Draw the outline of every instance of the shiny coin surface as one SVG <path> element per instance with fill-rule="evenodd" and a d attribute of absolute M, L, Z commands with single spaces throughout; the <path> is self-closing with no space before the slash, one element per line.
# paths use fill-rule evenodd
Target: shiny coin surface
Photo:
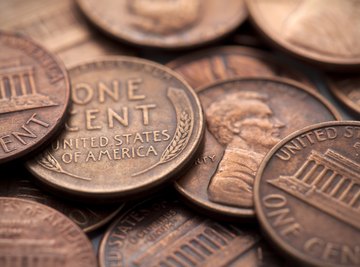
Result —
<path fill-rule="evenodd" d="M 91 243 L 81 229 L 65 216 L 57 211 L 44 205 L 31 201 L 13 198 L 0 197 L 0 266 L 4 267 L 25 266 L 48 267 L 97 267 L 96 258 Z"/>
<path fill-rule="evenodd" d="M 189 163 L 200 143 L 203 135 L 204 125 L 202 110 L 198 97 L 190 87 L 173 71 L 156 63 L 140 59 L 127 57 L 108 57 L 79 65 L 69 70 L 71 76 L 73 108 L 66 130 L 51 147 L 36 159 L 28 163 L 28 167 L 35 176 L 48 185 L 73 195 L 98 199 L 109 199 L 130 196 L 140 197 L 140 193 L 156 187 L 172 178 Z"/>
<path fill-rule="evenodd" d="M 101 267 L 127 266 L 131 267 L 164 266 L 203 266 L 207 267 L 214 266 L 224 267 L 247 266 L 257 267 L 264 266 L 272 267 L 286 266 L 280 258 L 265 244 L 257 230 L 230 224 L 221 223 L 198 216 L 187 210 L 178 200 L 169 197 L 165 198 L 158 198 L 144 202 L 128 210 L 113 223 L 107 231 L 101 243 L 99 251 L 99 261 Z"/>
<path fill-rule="evenodd" d="M 274 57 L 269 53 L 261 50 L 238 46 L 223 46 L 204 50 L 187 55 L 170 62 L 166 65 L 179 73 L 189 82 L 191 86 L 197 90 L 214 82 L 220 80 L 237 77 L 282 77 L 292 79 L 314 87 L 307 77 L 300 72 L 296 71 Z"/>
<path fill-rule="evenodd" d="M 42 47 L 31 40 L 31 39 L 10 33 L 0 32 L 0 163 L 22 156 L 32 151 L 42 145 L 47 141 L 62 127 L 70 101 L 70 85 L 66 70 L 62 64 L 55 57 Z"/>
<path fill-rule="evenodd" d="M 360 2 L 355 0 L 348 1 L 338 0 L 292 0 L 288 1 L 278 0 L 248 0 L 247 4 L 251 18 L 263 34 L 277 45 L 291 53 L 309 61 L 320 64 L 324 67 L 335 68 L 360 67 Z"/>
<path fill-rule="evenodd" d="M 12 1 L 0 1 L 0 28 L 2 29 L 21 33 L 29 36 L 43 45 L 52 52 L 58 55 L 64 62 L 67 67 L 74 64 L 97 56 L 130 53 L 130 49 L 126 49 L 102 36 L 95 31 L 86 23 L 85 19 L 77 7 L 75 2 L 71 0 L 52 1 L 52 0 L 16 0 Z"/>
<path fill-rule="evenodd" d="M 103 30 L 113 36 L 122 40 L 138 45 L 170 49 L 182 48 L 200 45 L 220 38 L 236 28 L 246 18 L 247 14 L 244 1 L 242 0 L 228 0 L 225 4 L 216 0 L 126 0 L 122 1 L 112 0 L 106 0 L 100 3 L 95 0 L 77 0 L 77 2 L 84 13 L 91 21 Z"/>
<path fill-rule="evenodd" d="M 176 189 L 190 202 L 210 214 L 221 214 L 231 217 L 254 217 L 253 190 L 253 182 L 260 164 L 266 153 L 284 137 L 293 132 L 305 126 L 318 122 L 340 119 L 339 113 L 322 97 L 318 94 L 306 89 L 303 85 L 285 80 L 269 78 L 249 78 L 247 79 L 236 79 L 219 82 L 204 88 L 198 93 L 206 115 L 207 127 L 203 151 L 195 161 L 194 165 L 185 176 L 175 182 Z"/>
<path fill-rule="evenodd" d="M 0 197 L 8 197 L 21 198 L 35 201 L 58 210 L 69 218 L 79 226 L 83 230 L 86 232 L 92 231 L 100 227 L 110 221 L 124 206 L 124 204 L 104 205 L 99 206 L 87 204 L 81 204 L 71 201 L 65 200 L 50 194 L 46 191 L 42 189 L 32 181 L 32 178 L 28 171 L 22 167 L 17 166 L 14 164 L 2 166 L 1 171 L 3 174 L 0 180 Z"/>
<path fill-rule="evenodd" d="M 269 152 L 260 167 L 255 181 L 255 201 L 256 213 L 262 227 L 271 240 L 284 252 L 311 266 L 359 266 L 360 262 L 359 250 L 360 246 L 360 211 L 360 123 L 343 121 L 317 124 L 298 131 L 287 137 Z"/>
<path fill-rule="evenodd" d="M 328 85 L 332 94 L 348 109 L 355 115 L 358 117 L 360 116 L 360 78 L 358 74 L 342 74 L 340 75 L 331 75 L 328 79 Z"/>

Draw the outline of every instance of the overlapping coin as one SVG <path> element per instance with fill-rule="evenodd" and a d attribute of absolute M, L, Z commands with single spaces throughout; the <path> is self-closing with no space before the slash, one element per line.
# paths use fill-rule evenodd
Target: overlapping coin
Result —
<path fill-rule="evenodd" d="M 360 122 L 343 121 L 345 122 L 330 122 L 317 124 L 298 131 L 285 138 L 268 153 L 260 167 L 255 181 L 255 206 L 258 219 L 265 232 L 278 247 L 285 253 L 294 257 L 303 263 L 313 266 L 359 266 L 360 230 L 359 218 L 360 194 Z"/>
<path fill-rule="evenodd" d="M 169 69 L 158 64 L 141 59 L 126 57 L 108 57 L 81 64 L 69 70 L 72 82 L 72 99 L 74 104 L 66 130 L 52 145 L 49 149 L 27 164 L 30 171 L 43 182 L 54 188 L 79 197 L 95 199 L 109 199 L 128 197 L 140 197 L 144 192 L 157 187 L 175 177 L 190 161 L 202 141 L 204 126 L 202 111 L 199 100 L 193 91 L 179 76 Z"/>

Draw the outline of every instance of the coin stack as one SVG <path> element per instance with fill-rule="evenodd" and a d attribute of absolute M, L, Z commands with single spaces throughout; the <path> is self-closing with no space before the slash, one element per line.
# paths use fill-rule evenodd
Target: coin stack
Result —
<path fill-rule="evenodd" d="M 255 267 L 260 266 L 360 266 L 360 121 L 360 4 L 359 0 L 121 0 L 61 0 L 1 0 L 0 8 L 0 267 L 93 267 L 158 266 L 162 267 L 225 266 Z"/>

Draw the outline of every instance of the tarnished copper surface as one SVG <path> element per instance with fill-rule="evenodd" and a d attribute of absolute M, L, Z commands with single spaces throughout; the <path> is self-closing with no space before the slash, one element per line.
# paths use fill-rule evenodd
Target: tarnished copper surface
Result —
<path fill-rule="evenodd" d="M 255 182 L 255 206 L 258 219 L 265 232 L 278 247 L 287 254 L 296 258 L 301 262 L 316 266 L 359 266 L 360 262 L 359 246 L 360 236 L 360 140 L 360 122 L 343 121 L 317 124 L 298 131 L 287 137 L 269 152 L 260 167 Z"/>
<path fill-rule="evenodd" d="M 18 32 L 28 35 L 43 45 L 51 51 L 56 53 L 64 62 L 68 66 L 73 65 L 82 61 L 93 58 L 96 56 L 119 54 L 131 54 L 130 50 L 110 41 L 93 30 L 86 22 L 73 0 L 63 0 L 59 1 L 45 0 L 13 0 L 9 1 L 0 1 L 0 29 Z"/>
<path fill-rule="evenodd" d="M 217 222 L 197 215 L 187 209 L 177 199 L 170 197 L 161 197 L 141 203 L 130 209 L 118 218 L 108 229 L 101 243 L 99 251 L 99 261 L 101 267 L 110 267 L 126 266 L 130 267 L 167 266 L 180 266 L 184 267 L 199 266 L 209 267 L 213 266 L 222 267 L 226 266 L 231 267 L 239 266 L 248 267 L 256 267 L 260 266 L 275 267 L 285 266 L 284 261 L 275 254 L 264 242 L 261 236 L 257 233 L 255 228 Z"/>
<path fill-rule="evenodd" d="M 320 64 L 324 67 L 333 68 L 360 67 L 360 2 L 355 0 L 348 1 L 338 0 L 248 0 L 247 3 L 251 19 L 264 35 L 278 46 L 297 56 L 312 62 Z"/>
<path fill-rule="evenodd" d="M 22 36 L 0 31 L 0 163 L 22 156 L 32 151 L 40 146 L 50 139 L 63 125 L 64 121 L 70 101 L 70 85 L 66 70 L 61 62 L 41 46 L 30 39 Z"/>
<path fill-rule="evenodd" d="M 21 198 L 35 201 L 55 209 L 59 211 L 68 217 L 74 222 L 83 230 L 86 232 L 92 231 L 100 227 L 110 221 L 119 211 L 123 209 L 124 204 L 104 205 L 84 204 L 62 199 L 51 194 L 44 190 L 34 183 L 33 178 L 29 172 L 23 167 L 13 163 L 2 166 L 1 170 L 0 189 L 0 197 L 8 197 Z"/>
<path fill-rule="evenodd" d="M 333 74 L 328 74 L 328 85 L 331 92 L 346 108 L 352 111 L 352 113 L 358 117 L 360 116 L 360 78 L 358 74 L 343 74 L 339 75 Z"/>
<path fill-rule="evenodd" d="M 227 0 L 225 4 L 216 0 L 125 0 L 121 1 L 113 0 L 105 0 L 100 3 L 95 0 L 77 0 L 77 2 L 84 13 L 91 21 L 103 30 L 115 37 L 128 42 L 139 45 L 162 48 L 175 49 L 199 45 L 218 39 L 235 29 L 247 16 L 244 0 Z"/>
<path fill-rule="evenodd" d="M 198 97 L 190 87 L 173 71 L 156 63 L 141 59 L 126 57 L 107 57 L 79 65 L 69 70 L 72 83 L 72 93 L 73 107 L 66 131 L 55 141 L 49 149 L 27 164 L 30 171 L 42 181 L 53 187 L 78 196 L 100 199 L 111 199 L 131 196 L 140 197 L 140 193 L 156 187 L 172 178 L 188 164 L 200 144 L 204 128 L 203 115 Z"/>
<path fill-rule="evenodd" d="M 198 93 L 206 115 L 207 127 L 203 151 L 187 174 L 175 183 L 176 188 L 184 197 L 203 210 L 209 213 L 216 213 L 234 217 L 251 217 L 255 216 L 253 204 L 253 182 L 259 166 L 266 153 L 284 137 L 293 132 L 305 126 L 318 122 L 340 119 L 339 113 L 320 95 L 307 89 L 302 85 L 291 81 L 271 78 L 249 78 L 247 79 L 236 79 L 219 82 L 204 88 Z"/>
<path fill-rule="evenodd" d="M 91 244 L 86 236 L 79 227 L 61 213 L 44 205 L 31 201 L 13 198 L 0 197 L 0 266 L 5 267 L 25 266 L 48 267 L 97 267 L 96 258 Z"/>
<path fill-rule="evenodd" d="M 236 46 L 224 46 L 198 51 L 174 60 L 166 65 L 179 73 L 186 79 L 195 90 L 219 80 L 238 77 L 280 77 L 289 78 L 311 86 L 311 88 L 316 88 L 307 77 L 302 73 L 294 69 L 277 59 L 269 53 L 264 51 L 246 47 Z"/>

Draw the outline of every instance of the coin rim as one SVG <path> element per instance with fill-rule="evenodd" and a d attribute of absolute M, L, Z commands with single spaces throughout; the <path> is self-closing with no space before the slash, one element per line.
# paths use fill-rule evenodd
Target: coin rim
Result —
<path fill-rule="evenodd" d="M 270 77 L 251 77 L 249 78 L 233 78 L 225 80 L 221 80 L 199 88 L 198 92 L 200 100 L 201 98 L 201 92 L 206 90 L 210 88 L 218 87 L 225 83 L 232 83 L 238 81 L 262 81 L 275 82 L 279 84 L 284 84 L 292 86 L 301 91 L 302 90 L 306 92 L 315 98 L 326 107 L 333 116 L 335 120 L 333 121 L 341 121 L 342 117 L 335 107 L 324 97 L 319 93 L 314 90 L 303 84 L 286 78 Z M 256 214 L 254 205 L 252 208 L 241 208 L 229 206 L 221 204 L 216 204 L 217 207 L 225 207 L 221 209 L 215 208 L 211 208 L 211 205 L 208 205 L 209 201 L 204 200 L 195 198 L 193 194 L 188 193 L 186 189 L 178 183 L 183 177 L 181 177 L 176 181 L 174 182 L 174 186 L 177 192 L 178 192 L 189 201 L 191 201 L 191 203 L 205 211 L 214 213 L 215 212 L 236 218 L 255 218 Z M 256 177 L 254 180 L 254 186 L 255 184 Z M 258 174 L 259 168 L 257 172 Z"/>
<path fill-rule="evenodd" d="M 291 256 L 301 262 L 315 266 L 322 267 L 325 263 L 326 266 L 339 267 L 336 263 L 335 265 L 327 263 L 322 262 L 314 258 L 307 259 L 306 254 L 301 252 L 297 249 L 287 243 L 281 239 L 277 233 L 268 221 L 262 209 L 262 206 L 260 198 L 260 186 L 264 170 L 270 160 L 277 150 L 281 148 L 285 144 L 299 135 L 315 129 L 323 128 L 327 126 L 360 126 L 360 121 L 348 120 L 346 121 L 332 121 L 319 123 L 308 126 L 294 132 L 290 134 L 284 138 L 268 152 L 266 156 L 262 162 L 257 173 L 254 184 L 254 199 L 256 216 L 263 231 L 266 237 L 280 250 L 284 253 Z"/>
<path fill-rule="evenodd" d="M 55 136 L 60 132 L 64 125 L 69 115 L 72 102 L 70 96 L 70 92 L 71 88 L 70 79 L 66 68 L 64 64 L 57 55 L 51 52 L 46 48 L 30 37 L 26 35 L 19 33 L 0 30 L 0 36 L 3 35 L 14 37 L 25 40 L 31 43 L 31 44 L 45 52 L 57 65 L 62 72 L 65 86 L 64 91 L 65 89 L 65 99 L 62 110 L 62 115 L 58 119 L 53 122 L 54 126 L 43 136 L 38 138 L 39 140 L 31 144 L 26 148 L 17 153 L 16 153 L 4 158 L 0 158 L 0 164 L 17 159 L 23 157 L 32 153 L 43 146 L 48 145 Z M 39 62 L 30 55 L 27 55 L 31 58 L 37 62 Z M 23 50 L 16 48 L 18 50 L 23 51 Z"/>

